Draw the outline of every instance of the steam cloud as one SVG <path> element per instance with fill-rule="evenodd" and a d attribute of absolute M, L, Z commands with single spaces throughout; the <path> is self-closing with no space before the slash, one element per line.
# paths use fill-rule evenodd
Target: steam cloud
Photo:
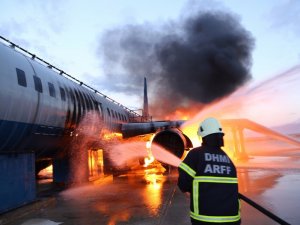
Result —
<path fill-rule="evenodd" d="M 254 46 L 254 40 L 249 32 L 243 28 L 236 17 L 228 13 L 219 12 L 201 12 L 179 21 L 171 21 L 160 26 L 147 23 L 136 25 L 127 25 L 109 30 L 102 36 L 100 52 L 103 56 L 104 68 L 115 91 L 121 91 L 130 94 L 142 95 L 143 77 L 147 77 L 149 88 L 150 113 L 162 116 L 168 114 L 178 108 L 188 108 L 193 104 L 204 105 L 227 95 L 231 93 L 251 78 L 249 71 L 251 64 L 251 52 Z"/>

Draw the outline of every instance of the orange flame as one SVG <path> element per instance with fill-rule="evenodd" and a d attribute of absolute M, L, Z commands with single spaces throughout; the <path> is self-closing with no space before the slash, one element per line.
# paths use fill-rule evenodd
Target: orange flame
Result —
<path fill-rule="evenodd" d="M 154 162 L 155 159 L 152 154 L 151 149 L 151 143 L 152 142 L 148 141 L 146 143 L 146 147 L 148 155 L 148 156 L 144 158 L 144 165 L 142 166 L 147 167 L 153 162 Z"/>
<path fill-rule="evenodd" d="M 116 139 L 120 139 L 122 138 L 122 134 L 120 133 L 115 132 L 111 132 L 107 130 L 103 130 L 101 133 L 103 141 L 104 140 L 108 140 L 106 141 Z"/>
<path fill-rule="evenodd" d="M 166 116 L 165 117 L 166 120 L 188 120 L 192 118 L 203 108 L 203 104 L 197 103 L 191 103 L 190 106 L 186 107 L 178 107 L 175 111 L 170 114 Z M 192 108 L 191 106 L 192 105 Z"/>
<path fill-rule="evenodd" d="M 154 158 L 151 154 L 151 156 L 144 158 L 144 165 L 142 166 L 147 167 L 154 161 Z"/>

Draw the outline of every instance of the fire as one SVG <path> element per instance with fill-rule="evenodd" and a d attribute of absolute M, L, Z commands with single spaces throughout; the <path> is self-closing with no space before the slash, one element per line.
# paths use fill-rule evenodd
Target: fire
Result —
<path fill-rule="evenodd" d="M 182 128 L 183 133 L 187 135 L 190 139 L 192 142 L 194 147 L 199 146 L 201 145 L 202 141 L 197 134 L 197 131 L 199 124 L 195 122 L 195 123 L 187 125 Z M 234 153 L 232 135 L 230 130 L 225 130 L 225 134 L 224 139 L 225 146 L 222 149 L 227 153 L 230 158 L 235 160 L 236 155 L 235 157 Z"/>
<path fill-rule="evenodd" d="M 154 171 L 150 171 L 145 173 L 145 179 L 147 183 L 146 188 L 144 194 L 144 199 L 145 203 L 149 206 L 150 212 L 153 215 L 157 215 L 159 212 L 159 207 L 162 203 L 162 191 L 163 183 L 164 183 L 166 179 L 165 176 L 156 174 Z"/>
<path fill-rule="evenodd" d="M 142 166 L 147 167 L 155 160 L 155 159 L 152 154 L 151 149 L 151 142 L 149 141 L 146 142 L 146 147 L 148 155 L 148 156 L 144 158 L 144 165 Z"/>
<path fill-rule="evenodd" d="M 177 109 L 176 111 L 169 115 L 164 118 L 167 120 L 174 120 L 178 119 L 183 120 L 189 120 L 187 119 L 191 118 L 191 114 L 186 110 L 182 109 Z"/>
<path fill-rule="evenodd" d="M 152 175 L 151 173 L 149 174 L 146 173 L 145 175 L 145 179 L 149 184 L 148 188 L 149 187 L 153 192 L 153 190 L 157 190 L 161 188 L 162 184 L 159 179 L 161 179 L 160 176 L 154 173 Z M 152 196 L 151 194 L 150 196 Z"/>
<path fill-rule="evenodd" d="M 203 108 L 203 104 L 195 103 L 191 104 L 190 103 L 189 107 L 180 107 L 175 110 L 175 111 L 170 114 L 166 116 L 165 117 L 166 120 L 188 120 L 192 118 Z M 191 106 L 192 104 L 192 108 Z"/>
<path fill-rule="evenodd" d="M 188 136 L 192 142 L 193 144 L 193 146 L 199 146 L 201 143 L 201 138 L 200 140 L 197 134 L 197 130 L 199 125 L 198 123 L 193 123 L 195 124 L 191 124 L 187 126 L 185 126 L 181 128 L 184 134 Z"/>
<path fill-rule="evenodd" d="M 142 166 L 147 167 L 154 161 L 154 157 L 152 155 L 150 156 L 149 156 L 145 158 L 144 159 L 144 165 Z"/>
<path fill-rule="evenodd" d="M 43 177 L 52 177 L 53 172 L 53 168 L 52 164 L 50 165 L 39 172 L 39 175 Z"/>
<path fill-rule="evenodd" d="M 104 164 L 103 153 L 103 149 L 94 149 L 92 150 L 88 150 L 88 158 L 89 174 L 90 178 L 92 177 L 96 178 L 104 175 Z"/>
<path fill-rule="evenodd" d="M 122 138 L 122 134 L 120 133 L 115 132 L 111 132 L 107 130 L 103 130 L 102 133 L 102 139 L 104 140 L 108 140 L 106 141 L 116 139 L 120 139 Z"/>

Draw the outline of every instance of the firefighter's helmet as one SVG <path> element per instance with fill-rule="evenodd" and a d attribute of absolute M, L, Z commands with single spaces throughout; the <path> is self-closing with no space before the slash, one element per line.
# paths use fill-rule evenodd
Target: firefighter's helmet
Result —
<path fill-rule="evenodd" d="M 202 138 L 208 135 L 216 133 L 223 133 L 221 125 L 217 119 L 213 118 L 207 118 L 199 125 L 198 132 L 197 131 L 198 136 L 202 137 Z"/>

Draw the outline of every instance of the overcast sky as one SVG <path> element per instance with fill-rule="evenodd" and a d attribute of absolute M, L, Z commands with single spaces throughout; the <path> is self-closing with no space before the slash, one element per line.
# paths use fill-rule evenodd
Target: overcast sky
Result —
<path fill-rule="evenodd" d="M 59 1 L 55 0 L 1 0 L 0 35 L 12 41 L 95 88 L 114 99 L 131 108 L 137 108 L 141 106 L 142 99 L 134 94 L 128 97 L 121 93 L 116 91 L 108 81 L 105 72 L 101 55 L 101 37 L 107 30 L 114 29 L 127 25 L 151 24 L 157 26 L 179 20 L 195 10 L 219 10 L 229 12 L 235 15 L 244 28 L 254 37 L 255 44 L 252 54 L 252 66 L 250 71 L 253 79 L 258 80 L 273 76 L 300 63 L 300 28 L 299 24 L 300 18 L 300 0 L 253 0 L 249 1 L 233 0 L 221 0 L 217 1 L 209 0 L 199 1 L 171 0 L 113 0 L 109 1 L 99 0 L 82 1 L 76 0 Z M 141 78 L 141 95 L 143 82 Z"/>

